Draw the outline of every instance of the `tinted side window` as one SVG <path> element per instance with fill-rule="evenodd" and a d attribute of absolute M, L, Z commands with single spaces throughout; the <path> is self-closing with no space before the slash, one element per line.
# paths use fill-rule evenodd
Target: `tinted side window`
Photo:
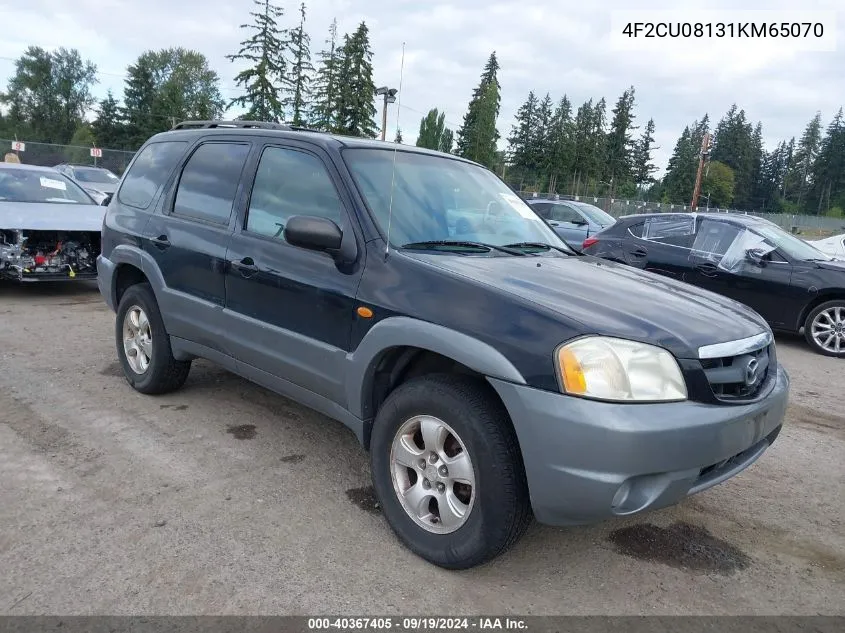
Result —
<path fill-rule="evenodd" d="M 577 211 L 566 205 L 560 204 L 556 204 L 552 206 L 551 213 L 551 219 L 555 221 L 570 222 L 579 222 L 583 220 Z"/>
<path fill-rule="evenodd" d="M 641 238 L 651 241 L 688 248 L 692 246 L 693 238 L 695 231 L 695 218 L 691 216 L 670 216 L 666 217 L 653 217 L 645 221 Z"/>
<path fill-rule="evenodd" d="M 736 238 L 744 230 L 737 226 L 726 222 L 704 219 L 697 232 L 692 248 L 691 259 L 703 260 L 718 264 Z"/>
<path fill-rule="evenodd" d="M 137 157 L 126 175 L 118 195 L 118 199 L 121 203 L 142 209 L 146 209 L 150 204 L 158 191 L 162 187 L 185 150 L 187 143 L 182 141 L 164 141 L 150 144 L 145 147 Z"/>
<path fill-rule="evenodd" d="M 250 201 L 247 217 L 246 230 L 258 234 L 283 239 L 284 226 L 291 217 L 297 215 L 311 215 L 330 219 L 342 226 L 342 204 L 323 162 L 314 155 L 298 150 L 267 147 L 261 156 Z"/>
<path fill-rule="evenodd" d="M 550 203 L 534 203 L 530 205 L 533 210 L 542 218 L 546 219 L 550 219 Z"/>
<path fill-rule="evenodd" d="M 644 223 L 640 222 L 629 227 L 628 230 L 633 236 L 641 238 L 643 233 Z"/>
<path fill-rule="evenodd" d="M 172 214 L 225 225 L 229 222 L 242 171 L 250 148 L 249 144 L 221 143 L 204 143 L 191 155 L 182 172 L 177 190 Z"/>

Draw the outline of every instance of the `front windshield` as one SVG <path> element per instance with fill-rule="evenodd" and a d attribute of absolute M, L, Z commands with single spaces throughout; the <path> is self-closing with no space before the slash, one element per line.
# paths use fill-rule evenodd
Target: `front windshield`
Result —
<path fill-rule="evenodd" d="M 600 225 L 611 225 L 615 223 L 615 218 L 596 206 L 585 203 L 575 202 L 576 207 L 593 222 Z"/>
<path fill-rule="evenodd" d="M 93 200 L 77 185 L 60 173 L 48 171 L 22 168 L 0 169 L 0 202 L 48 203 L 95 204 Z"/>
<path fill-rule="evenodd" d="M 106 169 L 94 168 L 78 168 L 74 168 L 74 175 L 77 181 L 88 183 L 92 183 L 111 184 L 116 183 L 120 180 L 116 175 Z"/>
<path fill-rule="evenodd" d="M 389 231 L 390 244 L 400 246 L 434 241 L 471 242 L 499 246 L 528 243 L 541 243 L 571 252 L 565 244 L 530 207 L 489 171 L 468 163 L 439 156 L 385 149 L 351 149 L 344 150 L 344 158 L 384 234 Z"/>
<path fill-rule="evenodd" d="M 833 258 L 825 254 L 803 240 L 785 231 L 776 225 L 768 223 L 762 223 L 754 225 L 753 230 L 779 249 L 794 259 L 806 261 L 831 261 Z"/>

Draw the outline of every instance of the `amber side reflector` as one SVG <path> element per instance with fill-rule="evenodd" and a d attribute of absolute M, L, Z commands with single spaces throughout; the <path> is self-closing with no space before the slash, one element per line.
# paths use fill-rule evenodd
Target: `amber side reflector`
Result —
<path fill-rule="evenodd" d="M 373 311 L 366 307 L 361 306 L 357 308 L 357 313 L 360 317 L 365 318 L 369 318 L 373 317 Z"/>

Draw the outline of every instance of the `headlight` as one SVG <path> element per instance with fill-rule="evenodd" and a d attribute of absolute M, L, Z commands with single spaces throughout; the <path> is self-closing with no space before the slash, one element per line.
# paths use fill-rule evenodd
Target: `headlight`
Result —
<path fill-rule="evenodd" d="M 562 389 L 568 394 L 603 400 L 630 402 L 655 401 L 679 401 L 687 399 L 687 389 L 678 363 L 667 350 L 647 344 L 621 339 L 595 336 L 579 339 L 559 347 L 557 351 L 557 361 Z"/>

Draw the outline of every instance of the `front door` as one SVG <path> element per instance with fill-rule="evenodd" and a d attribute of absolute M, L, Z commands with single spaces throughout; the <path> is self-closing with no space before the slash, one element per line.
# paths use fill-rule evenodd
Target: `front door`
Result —
<path fill-rule="evenodd" d="M 317 216 L 333 220 L 344 231 L 344 239 L 355 239 L 352 216 L 348 211 L 350 201 L 334 168 L 317 149 L 305 144 L 268 145 L 262 150 L 245 215 L 229 244 L 226 280 L 226 308 L 224 312 L 230 341 L 239 360 L 339 403 L 345 400 L 343 375 L 355 310 L 354 300 L 364 263 L 340 267 L 330 255 L 293 246 L 284 241 L 284 226 L 295 215 Z"/>

